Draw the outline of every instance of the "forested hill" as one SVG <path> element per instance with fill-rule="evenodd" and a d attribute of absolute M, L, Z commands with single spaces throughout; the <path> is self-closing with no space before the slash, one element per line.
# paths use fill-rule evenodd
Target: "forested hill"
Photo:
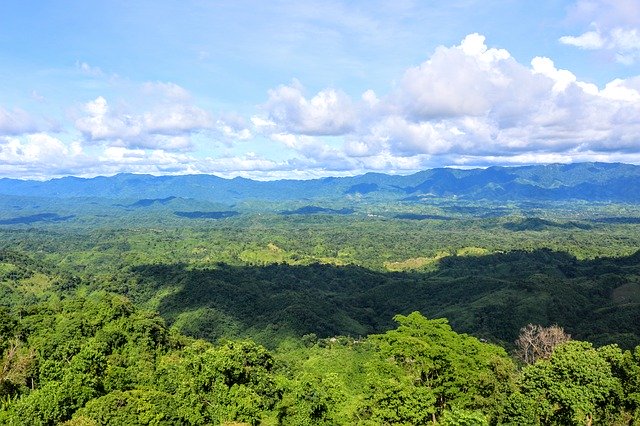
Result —
<path fill-rule="evenodd" d="M 0 195 L 66 198 L 73 197 L 142 198 L 150 201 L 178 197 L 223 202 L 234 202 L 249 199 L 278 200 L 293 200 L 357 196 L 372 198 L 418 201 L 431 197 L 453 197 L 470 200 L 574 200 L 626 202 L 640 202 L 640 166 L 616 163 L 576 163 L 563 165 L 558 164 L 516 167 L 491 167 L 484 169 L 456 169 L 446 168 L 432 169 L 405 176 L 370 173 L 361 176 L 337 178 L 332 177 L 312 180 L 255 181 L 243 178 L 225 179 L 211 175 L 159 176 L 129 174 L 121 174 L 109 177 L 83 178 L 67 177 L 45 181 L 29 181 L 10 179 L 0 179 Z"/>

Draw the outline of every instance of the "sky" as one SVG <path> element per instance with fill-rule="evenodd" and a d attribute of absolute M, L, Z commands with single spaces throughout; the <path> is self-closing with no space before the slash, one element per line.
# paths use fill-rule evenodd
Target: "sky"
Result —
<path fill-rule="evenodd" d="M 85 177 L 122 173 L 177 174 L 207 173 L 225 177 L 241 176 L 255 179 L 310 178 L 379 172 L 404 174 L 435 167 L 470 167 L 598 161 L 640 164 L 640 0 L 449 0 L 256 1 L 152 0 L 4 0 L 0 5 L 0 177 L 42 180 L 69 175 Z"/>

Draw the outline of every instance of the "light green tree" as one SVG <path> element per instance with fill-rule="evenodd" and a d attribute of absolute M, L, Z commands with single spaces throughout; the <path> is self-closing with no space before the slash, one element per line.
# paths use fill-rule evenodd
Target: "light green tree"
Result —
<path fill-rule="evenodd" d="M 459 334 L 453 331 L 445 319 L 429 320 L 416 311 L 407 316 L 398 315 L 394 318 L 399 324 L 398 328 L 381 335 L 372 336 L 372 340 L 377 343 L 382 354 L 405 371 L 413 385 L 428 390 L 428 394 L 434 398 L 431 419 L 435 422 L 440 415 L 450 408 L 467 409 L 480 409 L 494 416 L 509 392 L 515 367 L 503 349 L 464 334 Z"/>
<path fill-rule="evenodd" d="M 573 341 L 558 346 L 548 360 L 540 360 L 534 364 L 526 367 L 522 370 L 521 393 L 512 396 L 507 418 L 511 422 L 522 421 L 526 424 L 557 425 L 577 425 L 608 424 L 619 414 L 623 392 L 620 380 L 614 376 L 611 366 L 607 360 L 610 355 L 611 347 L 596 349 L 588 342 Z"/>

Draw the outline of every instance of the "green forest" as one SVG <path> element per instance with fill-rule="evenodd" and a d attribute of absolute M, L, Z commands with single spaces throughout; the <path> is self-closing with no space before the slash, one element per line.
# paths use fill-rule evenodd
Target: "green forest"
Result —
<path fill-rule="evenodd" d="M 300 202 L 247 202 L 234 206 L 198 205 L 189 215 L 174 215 L 174 200 L 144 201 L 137 208 L 124 208 L 99 200 L 80 199 L 44 205 L 48 214 L 25 212 L 18 221 L 7 216 L 0 228 L 0 425 L 519 425 L 640 425 L 640 210 L 635 205 L 585 202 L 488 203 L 444 199 L 421 203 L 361 200 L 357 203 L 315 203 L 313 209 Z"/>

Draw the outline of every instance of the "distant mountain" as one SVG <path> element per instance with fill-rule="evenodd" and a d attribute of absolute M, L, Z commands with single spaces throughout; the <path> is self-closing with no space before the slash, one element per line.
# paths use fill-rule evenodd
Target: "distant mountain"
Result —
<path fill-rule="evenodd" d="M 484 169 L 463 169 L 441 168 L 428 170 L 405 176 L 373 173 L 352 177 L 333 177 L 311 180 L 256 181 L 243 178 L 225 179 L 210 175 L 157 176 L 132 174 L 120 174 L 109 177 L 84 178 L 68 177 L 41 182 L 0 178 L 0 195 L 64 198 L 81 197 L 99 197 L 113 199 L 139 199 L 135 207 L 169 202 L 175 197 L 230 203 L 252 199 L 277 201 L 328 198 L 362 197 L 419 202 L 432 197 L 448 197 L 471 200 L 519 201 L 530 200 L 548 201 L 557 200 L 573 200 L 631 202 L 640 202 L 640 166 L 616 163 L 576 163 L 510 167 L 491 167 Z"/>

